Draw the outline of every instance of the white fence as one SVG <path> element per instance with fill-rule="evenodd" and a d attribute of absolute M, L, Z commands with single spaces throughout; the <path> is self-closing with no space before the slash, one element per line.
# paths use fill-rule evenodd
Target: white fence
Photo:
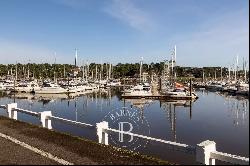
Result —
<path fill-rule="evenodd" d="M 51 111 L 35 112 L 18 108 L 17 107 L 17 103 L 12 103 L 5 105 L 1 105 L 0 108 L 6 109 L 9 117 L 10 118 L 17 120 L 17 112 L 24 113 L 33 116 L 38 117 L 40 121 L 42 126 L 49 129 L 52 129 L 51 120 L 55 120 L 80 126 L 82 127 L 95 128 L 97 129 L 98 142 L 107 145 L 109 144 L 108 135 L 112 133 L 120 133 L 144 139 L 158 142 L 170 145 L 179 149 L 183 149 L 185 151 L 193 151 L 196 158 L 196 162 L 200 164 L 211 165 L 215 165 L 215 159 L 229 163 L 236 164 L 245 165 L 249 165 L 249 158 L 239 156 L 220 152 L 216 151 L 216 142 L 207 140 L 202 142 L 194 147 L 189 145 L 164 140 L 146 136 L 133 133 L 109 128 L 108 126 L 108 122 L 104 121 L 93 125 L 75 121 L 53 116 L 52 115 Z"/>

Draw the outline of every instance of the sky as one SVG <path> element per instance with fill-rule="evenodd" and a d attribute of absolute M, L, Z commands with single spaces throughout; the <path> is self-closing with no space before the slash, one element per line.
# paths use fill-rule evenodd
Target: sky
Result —
<path fill-rule="evenodd" d="M 177 49 L 176 54 L 176 61 L 178 66 L 191 66 L 195 67 L 212 66 L 231 66 L 236 60 L 237 54 L 240 63 L 249 56 L 249 0 L 0 0 L 0 64 L 29 63 L 63 63 L 74 64 L 75 49 L 78 48 L 78 64 L 95 62 L 96 63 L 102 63 L 109 62 L 114 64 L 121 63 L 138 63 L 143 56 L 143 63 L 156 63 L 171 59 L 171 54 L 175 45 Z"/>

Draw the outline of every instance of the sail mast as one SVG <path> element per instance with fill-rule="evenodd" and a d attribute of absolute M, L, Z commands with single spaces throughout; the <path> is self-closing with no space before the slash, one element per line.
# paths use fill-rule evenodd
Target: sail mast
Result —
<path fill-rule="evenodd" d="M 78 54 L 77 49 L 75 49 L 75 68 L 77 65 L 77 58 Z"/>
<path fill-rule="evenodd" d="M 141 57 L 140 66 L 140 77 L 139 80 L 141 84 L 142 69 L 143 59 L 143 58 L 144 57 Z"/>

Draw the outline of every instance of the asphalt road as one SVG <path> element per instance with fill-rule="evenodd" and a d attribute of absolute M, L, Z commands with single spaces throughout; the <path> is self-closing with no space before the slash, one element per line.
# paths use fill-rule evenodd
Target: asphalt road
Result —
<path fill-rule="evenodd" d="M 54 165 L 58 164 L 58 163 L 54 161 L 40 155 L 28 149 L 14 143 L 10 141 L 0 137 L 0 164 L 3 165 L 7 165 L 11 164 L 16 165 Z"/>

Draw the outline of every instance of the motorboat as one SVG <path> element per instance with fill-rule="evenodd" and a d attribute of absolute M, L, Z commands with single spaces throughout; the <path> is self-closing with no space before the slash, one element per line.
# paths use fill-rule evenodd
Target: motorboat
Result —
<path fill-rule="evenodd" d="M 151 88 L 150 84 L 148 83 L 141 83 L 135 86 L 130 89 L 122 91 L 125 93 L 121 96 L 150 96 L 152 95 Z"/>
<path fill-rule="evenodd" d="M 58 84 L 50 82 L 44 82 L 42 87 L 38 90 L 35 91 L 35 93 L 40 94 L 56 94 L 63 93 L 67 93 L 67 89 L 60 87 Z"/>
<path fill-rule="evenodd" d="M 23 92 L 27 93 L 34 92 L 40 89 L 40 87 L 37 82 L 33 81 L 29 82 L 20 82 L 15 88 L 14 90 L 13 88 L 9 90 L 12 90 L 10 91 Z"/>

